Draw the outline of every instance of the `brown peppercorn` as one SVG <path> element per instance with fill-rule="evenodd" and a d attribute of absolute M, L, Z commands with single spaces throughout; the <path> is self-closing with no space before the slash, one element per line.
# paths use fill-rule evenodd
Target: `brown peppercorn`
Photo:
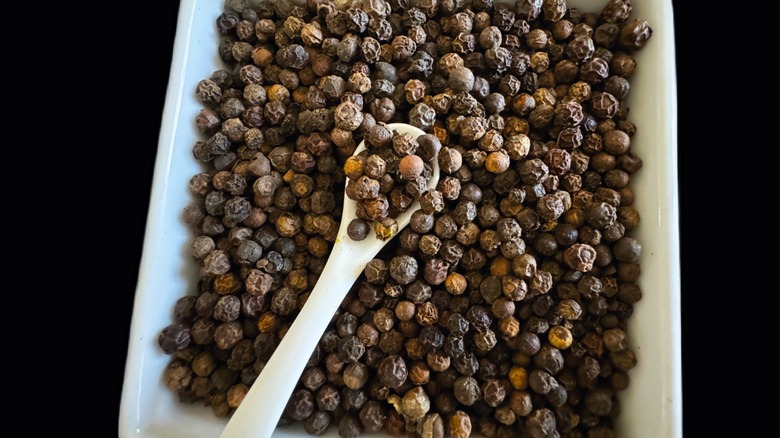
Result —
<path fill-rule="evenodd" d="M 497 339 L 494 332 L 490 329 L 486 329 L 485 331 L 476 333 L 474 336 L 474 344 L 479 352 L 486 352 L 492 350 L 495 346 L 497 342 Z"/>
<path fill-rule="evenodd" d="M 393 327 L 394 323 L 393 314 L 392 310 L 386 308 L 382 308 L 377 311 L 374 315 L 373 320 L 374 325 L 380 332 L 384 333 L 390 331 Z"/>
<path fill-rule="evenodd" d="M 395 389 L 400 387 L 407 380 L 408 373 L 405 361 L 399 356 L 395 355 L 391 355 L 382 360 L 377 370 L 377 377 L 380 383 L 390 388 Z"/>
<path fill-rule="evenodd" d="M 616 242 L 613 250 L 615 257 L 619 261 L 632 263 L 638 261 L 641 254 L 642 247 L 635 239 L 625 236 Z"/>
<path fill-rule="evenodd" d="M 564 299 L 559 303 L 557 309 L 556 307 L 555 313 L 560 316 L 567 320 L 576 320 L 580 318 L 582 314 L 582 309 L 579 303 L 572 299 Z"/>
<path fill-rule="evenodd" d="M 451 272 L 447 277 L 445 281 L 445 286 L 448 292 L 454 295 L 458 295 L 462 294 L 465 290 L 467 285 L 465 277 L 457 272 Z"/>
<path fill-rule="evenodd" d="M 526 45 L 533 50 L 539 50 L 544 48 L 548 44 L 548 40 L 547 35 L 542 29 L 532 29 L 529 33 L 525 35 L 526 39 Z"/>
<path fill-rule="evenodd" d="M 349 131 L 353 131 L 357 129 L 363 121 L 363 114 L 359 107 L 350 101 L 346 101 L 338 105 L 333 112 L 336 128 L 343 129 Z"/>
<path fill-rule="evenodd" d="M 525 253 L 517 256 L 513 261 L 513 272 L 520 277 L 526 279 L 530 279 L 536 274 L 537 270 L 537 263 L 535 258 L 531 254 Z"/>
<path fill-rule="evenodd" d="M 190 328 L 182 324 L 172 324 L 162 330 L 158 338 L 158 343 L 166 354 L 170 354 L 185 349 L 190 344 L 191 338 Z"/>
<path fill-rule="evenodd" d="M 318 408 L 326 412 L 335 410 L 339 406 L 340 402 L 340 394 L 332 385 L 326 384 L 319 390 L 317 394 L 316 401 Z"/>
<path fill-rule="evenodd" d="M 439 317 L 437 308 L 433 303 L 429 302 L 425 302 L 417 307 L 416 318 L 418 323 L 423 326 L 428 326 L 437 322 Z"/>
<path fill-rule="evenodd" d="M 463 139 L 467 141 L 475 141 L 480 139 L 487 133 L 487 120 L 481 117 L 465 117 L 460 123 L 459 130 L 460 128 L 460 134 Z"/>
<path fill-rule="evenodd" d="M 619 106 L 619 102 L 612 94 L 605 92 L 601 92 L 599 93 L 593 93 L 591 100 L 591 105 L 592 115 L 599 119 L 605 119 L 614 117 L 617 113 Z"/>
<path fill-rule="evenodd" d="M 421 237 L 419 244 L 419 248 L 424 254 L 432 256 L 437 254 L 441 247 L 441 240 L 437 237 L 430 234 L 426 234 Z"/>
<path fill-rule="evenodd" d="M 453 388 L 455 397 L 458 402 L 466 406 L 471 406 L 479 400 L 481 394 L 477 380 L 475 378 L 468 376 L 462 376 L 455 380 Z"/>
<path fill-rule="evenodd" d="M 485 168 L 490 172 L 496 174 L 500 174 L 504 172 L 509 169 L 510 163 L 510 158 L 508 154 L 502 150 L 501 151 L 491 152 L 487 157 L 485 164 Z"/>
<path fill-rule="evenodd" d="M 424 389 L 420 386 L 416 386 L 405 393 L 401 400 L 401 411 L 405 417 L 413 420 L 420 419 L 430 410 L 430 401 Z"/>
<path fill-rule="evenodd" d="M 468 414 L 460 410 L 456 410 L 451 416 L 448 422 L 447 426 L 448 435 L 450 435 L 454 438 L 467 438 L 471 435 L 472 427 L 471 420 Z"/>
<path fill-rule="evenodd" d="M 249 387 L 241 383 L 238 383 L 230 388 L 227 393 L 227 403 L 230 408 L 237 408 L 240 404 L 246 395 L 249 389 Z"/>
<path fill-rule="evenodd" d="M 305 66 L 309 61 L 309 53 L 301 46 L 297 44 L 290 44 L 279 49 L 276 54 L 275 59 L 278 64 L 283 68 L 290 68 L 299 70 Z"/>
<path fill-rule="evenodd" d="M 604 91 L 605 91 L 613 95 L 617 99 L 621 100 L 627 97 L 630 89 L 630 85 L 627 79 L 620 76 L 615 75 L 609 77 L 604 83 Z"/>
<path fill-rule="evenodd" d="M 591 245 L 575 243 L 564 251 L 564 260 L 568 266 L 581 272 L 587 272 L 593 269 L 593 264 L 596 257 L 596 251 Z"/>
<path fill-rule="evenodd" d="M 406 155 L 399 161 L 399 171 L 402 177 L 410 180 L 415 178 L 421 175 L 424 169 L 424 163 L 422 159 L 417 155 Z"/>
<path fill-rule="evenodd" d="M 572 22 L 567 19 L 562 19 L 555 22 L 552 27 L 552 34 L 555 40 L 562 41 L 568 39 L 572 33 L 574 25 Z"/>
<path fill-rule="evenodd" d="M 292 394 L 288 403 L 285 409 L 285 413 L 295 420 L 303 420 L 309 417 L 314 412 L 315 403 L 313 394 L 309 391 L 305 389 L 299 389 Z"/>
<path fill-rule="evenodd" d="M 560 350 L 564 350 L 570 347 L 573 341 L 573 337 L 571 331 L 567 328 L 563 326 L 553 326 L 548 332 L 548 340 L 552 346 Z"/>
<path fill-rule="evenodd" d="M 498 321 L 498 332 L 506 339 L 511 339 L 515 337 L 520 331 L 520 322 L 514 316 L 508 316 L 510 317 L 503 318 Z"/>
<path fill-rule="evenodd" d="M 599 152 L 592 157 L 589 164 L 591 168 L 595 171 L 599 173 L 605 173 L 615 168 L 616 164 L 616 158 L 612 155 L 605 152 Z"/>
<path fill-rule="evenodd" d="M 457 171 L 462 165 L 462 157 L 460 153 L 455 149 L 447 147 L 443 147 L 440 151 L 438 155 L 438 163 L 441 170 L 447 174 L 451 174 Z"/>
<path fill-rule="evenodd" d="M 436 190 L 428 190 L 419 198 L 421 209 L 425 214 L 431 214 L 440 213 L 445 208 L 444 199 L 442 193 Z"/>
<path fill-rule="evenodd" d="M 354 155 L 347 158 L 343 167 L 344 172 L 347 177 L 353 180 L 356 180 L 361 177 L 364 173 L 364 166 L 366 159 L 363 155 Z"/>
<path fill-rule="evenodd" d="M 356 362 L 349 365 L 345 368 L 343 374 L 344 384 L 351 389 L 358 389 L 363 387 L 367 383 L 369 376 L 369 371 L 367 366 L 360 362 Z"/>
<path fill-rule="evenodd" d="M 409 370 L 409 378 L 412 383 L 416 385 L 423 385 L 429 382 L 430 378 L 430 370 L 426 363 L 417 361 L 419 362 L 414 362 Z"/>
<path fill-rule="evenodd" d="M 353 240 L 357 241 L 364 240 L 367 236 L 370 230 L 369 226 L 366 222 L 359 219 L 353 219 L 348 226 L 347 229 L 348 236 Z"/>
<path fill-rule="evenodd" d="M 496 407 L 503 402 L 506 396 L 506 389 L 498 380 L 494 379 L 488 379 L 482 386 L 482 392 L 483 398 L 488 405 L 492 407 Z"/>
<path fill-rule="evenodd" d="M 515 310 L 515 303 L 505 298 L 497 298 L 491 306 L 491 310 L 494 316 L 500 319 L 509 317 L 513 315 Z"/>
<path fill-rule="evenodd" d="M 424 279 L 431 285 L 439 285 L 445 281 L 450 264 L 442 259 L 435 258 L 430 260 L 426 261 L 423 272 Z"/>
<path fill-rule="evenodd" d="M 397 304 L 395 310 L 395 314 L 397 318 L 401 321 L 409 321 L 414 317 L 416 312 L 416 308 L 415 304 L 410 301 L 402 301 Z"/>
<path fill-rule="evenodd" d="M 607 228 L 612 225 L 617 218 L 617 212 L 615 207 L 605 202 L 593 202 L 586 211 L 585 217 L 589 225 L 599 229 Z"/>
<path fill-rule="evenodd" d="M 642 49 L 652 35 L 653 30 L 650 27 L 647 21 L 635 19 L 623 25 L 620 31 L 619 40 L 621 47 L 631 50 L 635 50 Z"/>
<path fill-rule="evenodd" d="M 623 131 L 614 129 L 616 130 L 609 130 L 603 134 L 603 139 L 604 149 L 611 154 L 616 155 L 621 155 L 628 151 L 630 144 L 630 137 Z"/>
<path fill-rule="evenodd" d="M 390 122 L 395 114 L 396 110 L 395 105 L 392 100 L 387 97 L 377 99 L 373 100 L 370 104 L 370 109 L 371 113 L 375 118 L 379 122 Z"/>

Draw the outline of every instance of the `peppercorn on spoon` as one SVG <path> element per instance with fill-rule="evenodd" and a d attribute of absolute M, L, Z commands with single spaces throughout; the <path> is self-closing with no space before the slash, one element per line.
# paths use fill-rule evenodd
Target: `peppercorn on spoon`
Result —
<path fill-rule="evenodd" d="M 221 434 L 221 438 L 264 438 L 271 437 L 292 393 L 316 346 L 345 296 L 366 266 L 392 238 L 381 240 L 371 235 L 361 241 L 353 241 L 347 234 L 348 225 L 356 216 L 356 202 L 345 195 L 341 221 L 335 242 L 328 260 L 319 279 L 302 309 Z M 397 216 L 398 229 L 395 236 L 409 224 L 412 213 L 421 207 L 416 199 L 407 211 Z M 387 124 L 391 131 L 410 134 L 416 137 L 425 134 L 421 129 L 402 123 Z M 433 173 L 427 184 L 429 190 L 437 186 L 439 178 L 438 156 L 432 160 Z M 357 146 L 354 154 L 358 154 L 367 148 L 364 141 Z"/>

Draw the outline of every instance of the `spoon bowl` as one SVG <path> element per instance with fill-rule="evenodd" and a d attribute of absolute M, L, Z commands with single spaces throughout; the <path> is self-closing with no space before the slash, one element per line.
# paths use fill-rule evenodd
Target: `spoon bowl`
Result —
<path fill-rule="evenodd" d="M 222 432 L 221 438 L 266 438 L 272 435 L 292 393 L 316 346 L 339 306 L 350 289 L 365 267 L 392 238 L 382 240 L 370 234 L 361 241 L 354 241 L 347 234 L 348 225 L 356 216 L 356 202 L 345 195 L 341 221 L 335 242 L 328 260 L 315 286 L 299 314 Z M 394 237 L 409 224 L 412 213 L 420 208 L 419 200 L 415 200 L 409 209 L 397 216 L 398 229 Z M 387 126 L 393 132 L 412 134 L 416 138 L 426 133 L 420 129 L 403 123 L 392 123 Z M 437 186 L 439 178 L 438 156 L 432 160 L 432 175 L 427 184 L 429 191 Z M 363 140 L 355 150 L 354 155 L 360 154 L 367 148 Z"/>

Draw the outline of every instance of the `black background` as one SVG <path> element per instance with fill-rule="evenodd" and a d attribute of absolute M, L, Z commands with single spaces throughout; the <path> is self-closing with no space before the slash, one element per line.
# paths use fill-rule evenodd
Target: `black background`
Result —
<path fill-rule="evenodd" d="M 722 31 L 729 35 L 729 27 L 718 25 L 724 17 L 702 17 L 702 6 L 674 0 L 677 48 L 680 212 L 682 272 L 684 430 L 687 436 L 705 436 L 707 431 L 739 430 L 739 436 L 750 436 L 768 423 L 777 426 L 778 368 L 776 263 L 768 268 L 761 267 L 751 243 L 760 240 L 769 245 L 772 258 L 777 252 L 777 199 L 759 193 L 757 202 L 749 198 L 762 177 L 772 179 L 768 186 L 777 189 L 777 171 L 747 175 L 760 162 L 774 160 L 778 146 L 776 117 L 764 123 L 748 122 L 740 118 L 765 112 L 753 106 L 751 99 L 768 96 L 771 107 L 777 109 L 777 70 L 768 76 L 767 85 L 750 85 L 739 78 L 742 70 L 729 68 L 747 54 L 731 52 L 714 43 Z M 133 301 L 141 253 L 155 156 L 170 65 L 178 10 L 177 1 L 157 2 L 153 13 L 139 10 L 122 10 L 126 31 L 116 36 L 121 46 L 115 72 L 122 73 L 122 92 L 143 110 L 127 109 L 120 116 L 133 128 L 122 131 L 122 143 L 129 145 L 122 159 L 131 174 L 122 177 L 130 180 L 115 188 L 123 203 L 115 214 L 121 216 L 121 230 L 112 224 L 108 226 L 120 254 L 110 262 L 113 342 L 106 346 L 114 376 L 109 382 L 114 404 L 104 404 L 106 419 L 117 418 Z M 767 75 L 763 68 L 777 64 L 777 49 L 766 66 L 750 64 L 760 75 Z M 771 398 L 771 403 L 757 402 L 755 396 L 734 391 L 757 391 Z M 759 317 L 750 307 L 765 307 L 774 312 L 768 319 Z M 755 274 L 762 269 L 771 269 L 773 281 L 767 283 Z M 716 170 L 729 166 L 726 176 L 716 177 Z M 752 43 L 759 36 L 751 35 L 748 49 L 758 49 Z M 738 151 L 737 162 L 724 156 Z M 747 238 L 733 240 L 735 233 Z M 754 324 L 772 324 L 768 329 Z M 734 225 L 747 220 L 744 226 Z"/>

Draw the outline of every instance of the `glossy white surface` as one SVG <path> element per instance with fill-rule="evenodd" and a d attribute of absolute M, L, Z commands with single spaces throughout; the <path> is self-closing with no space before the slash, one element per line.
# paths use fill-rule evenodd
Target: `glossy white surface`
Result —
<path fill-rule="evenodd" d="M 177 298 L 195 289 L 196 265 L 187 252 L 189 236 L 180 218 L 181 212 L 190 201 L 187 185 L 189 178 L 201 169 L 190 153 L 197 136 L 194 119 L 200 107 L 194 96 L 195 84 L 221 65 L 217 53 L 218 35 L 213 24 L 222 7 L 222 1 L 182 0 L 171 71 L 159 144 L 142 260 L 136 294 L 118 431 L 121 437 L 218 437 L 227 420 L 215 418 L 209 409 L 198 405 L 181 404 L 163 384 L 162 373 L 169 359 L 157 345 L 156 339 L 160 329 L 170 323 L 173 305 Z M 631 118 L 639 128 L 631 147 L 644 161 L 644 168 L 632 179 L 642 223 L 634 234 L 643 246 L 641 286 L 644 294 L 628 324 L 640 364 L 630 373 L 631 385 L 621 396 L 622 413 L 618 420 L 619 436 L 635 438 L 682 437 L 682 413 L 680 335 L 680 299 L 677 176 L 677 139 L 675 57 L 671 0 L 633 0 L 634 16 L 647 19 L 654 30 L 653 37 L 637 56 L 639 67 L 633 80 L 630 100 Z M 599 11 L 607 0 L 570 0 L 569 5 L 584 11 Z M 274 432 L 274 437 L 289 438 L 306 436 L 301 427 L 283 427 Z M 327 436 L 338 437 L 333 427 Z"/>

